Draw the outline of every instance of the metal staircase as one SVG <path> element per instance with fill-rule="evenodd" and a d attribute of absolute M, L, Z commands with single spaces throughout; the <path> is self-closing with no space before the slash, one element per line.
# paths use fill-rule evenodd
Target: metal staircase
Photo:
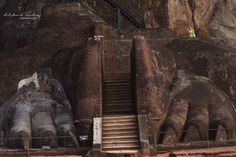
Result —
<path fill-rule="evenodd" d="M 137 152 L 140 148 L 139 130 L 138 125 L 138 120 L 136 114 L 136 108 L 134 100 L 133 89 L 132 81 L 128 79 L 126 80 L 111 80 L 103 82 L 103 107 L 102 130 L 102 150 L 107 152 L 118 153 L 130 153 Z"/>
<path fill-rule="evenodd" d="M 131 80 L 113 80 L 109 81 L 104 81 L 103 84 L 103 114 L 106 115 L 119 115 L 136 114 L 136 107 L 135 107 L 133 91 L 132 82 Z"/>
<path fill-rule="evenodd" d="M 144 14 L 141 12 L 137 10 L 129 0 L 103 0 L 107 2 L 116 8 L 117 8 L 118 12 L 118 25 L 120 25 L 119 21 L 121 21 L 120 18 L 120 14 L 124 16 L 129 20 L 135 25 L 138 27 L 143 27 L 144 29 L 145 25 L 144 18 Z"/>

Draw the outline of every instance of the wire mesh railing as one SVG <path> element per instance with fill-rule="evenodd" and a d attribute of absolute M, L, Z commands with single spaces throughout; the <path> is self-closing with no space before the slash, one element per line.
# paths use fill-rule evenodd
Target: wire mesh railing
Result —
<path fill-rule="evenodd" d="M 92 136 L 84 135 L 77 135 L 79 136 L 75 136 L 77 140 L 78 144 L 75 144 L 73 140 L 76 140 L 72 138 L 74 137 L 69 136 L 65 136 L 43 137 L 32 137 L 16 138 L 12 137 L 6 138 L 1 138 L 0 155 L 0 157 L 14 156 L 21 157 L 21 156 L 26 157 L 38 155 L 48 156 L 53 155 L 85 155 L 92 149 L 92 145 L 90 143 L 91 138 L 92 140 Z M 24 144 L 29 145 L 29 147 L 25 147 L 23 146 Z M 58 144 L 55 144 L 55 140 L 56 142 Z"/>
<path fill-rule="evenodd" d="M 236 128 L 226 128 L 220 127 L 222 128 L 212 129 L 199 129 L 192 131 L 194 130 L 184 130 L 181 132 L 182 133 L 177 135 L 176 131 L 161 131 L 153 135 L 153 139 L 154 143 L 153 146 L 157 152 L 158 153 L 165 151 L 170 151 L 184 149 L 197 149 L 204 148 L 223 147 L 236 146 Z M 163 136 L 167 135 L 168 134 L 170 139 L 171 137 L 173 141 L 174 138 L 178 139 L 179 140 L 168 142 L 162 142 L 164 141 Z M 188 135 L 193 136 L 192 140 L 191 137 L 186 140 L 184 138 Z M 198 136 L 198 137 L 193 138 L 194 134 Z M 172 137 L 174 136 L 178 136 L 180 137 Z"/>

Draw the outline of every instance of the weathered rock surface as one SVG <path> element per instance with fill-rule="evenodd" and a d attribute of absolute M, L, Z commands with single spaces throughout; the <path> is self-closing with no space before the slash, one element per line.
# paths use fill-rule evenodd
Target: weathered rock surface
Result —
<path fill-rule="evenodd" d="M 185 39 L 159 39 L 155 37 L 165 37 L 165 33 L 152 31 L 146 32 L 147 40 L 141 37 L 134 40 L 134 50 L 137 54 L 135 61 L 138 67 L 137 86 L 138 99 L 142 105 L 138 106 L 139 114 L 147 114 L 152 119 L 161 118 L 160 122 L 149 120 L 150 129 L 150 141 L 154 144 L 154 139 L 161 129 L 170 133 L 161 135 L 159 139 L 160 143 L 185 142 L 206 139 L 206 134 L 200 130 L 210 128 L 233 128 L 235 119 L 234 106 L 236 102 L 236 79 L 235 50 L 225 46 L 225 44 L 217 40 Z M 62 118 L 50 117 L 54 112 L 50 110 L 55 105 L 49 105 L 59 102 L 63 104 L 67 104 L 65 94 L 70 101 L 76 118 L 79 132 L 83 134 L 91 133 L 92 117 L 99 115 L 100 91 L 100 69 L 95 69 L 100 66 L 98 53 L 102 50 L 98 42 L 94 41 L 94 35 L 104 35 L 95 33 L 93 15 L 82 9 L 77 3 L 71 4 L 61 4 L 45 8 L 43 12 L 43 17 L 28 44 L 18 49 L 11 55 L 1 54 L 0 61 L 0 101 L 1 105 L 15 93 L 18 81 L 31 75 L 43 67 L 52 67 L 55 78 L 63 85 L 66 94 L 56 92 L 52 98 L 53 93 L 41 92 L 51 90 L 51 86 L 56 85 L 55 81 L 50 82 L 50 86 L 40 86 L 42 91 L 35 90 L 35 87 L 23 87 L 23 91 L 30 94 L 33 99 L 42 95 L 40 102 L 50 101 L 44 108 L 48 109 L 34 115 L 31 123 L 22 123 L 23 128 L 34 128 L 24 130 L 24 134 L 17 134 L 19 121 L 12 121 L 13 126 L 11 132 L 12 136 L 23 136 L 29 139 L 33 135 L 50 137 L 50 142 L 55 147 L 59 144 L 54 135 L 68 135 L 67 131 L 58 132 L 57 127 L 52 125 L 53 120 L 56 124 L 60 124 L 61 119 L 66 119 L 71 124 L 71 117 L 63 113 L 64 108 L 57 108 Z M 135 69 L 127 69 L 126 63 L 130 65 L 130 57 L 132 39 L 125 40 L 118 38 L 118 32 L 104 29 L 105 35 L 103 48 L 109 52 L 107 65 L 112 64 L 113 60 L 119 64 L 119 69 L 115 71 L 116 66 L 104 67 L 118 73 L 130 74 Z M 196 27 L 209 29 L 207 24 L 191 17 L 193 13 L 189 1 L 170 1 L 169 8 L 180 5 L 188 12 L 173 10 L 168 13 L 176 17 L 169 17 L 173 29 L 185 31 L 185 25 L 192 24 Z M 211 139 L 217 139 L 219 133 L 225 139 L 231 139 L 235 137 L 235 130 L 228 130 L 221 133 L 217 131 L 211 133 Z M 28 121 L 31 116 L 25 110 L 12 111 L 13 119 L 25 115 L 24 121 Z M 26 147 L 30 147 L 30 141 L 12 141 Z M 46 142 L 38 140 L 37 145 L 42 145 Z M 190 130 L 194 134 L 187 134 L 183 130 Z M 41 117 L 45 118 L 46 123 L 42 123 Z M 111 40 L 113 33 L 117 38 Z M 46 131 L 44 126 L 50 126 Z M 194 12 L 194 16 L 201 16 Z M 158 21 L 155 25 L 161 25 Z M 35 107 L 39 105 L 29 105 Z M 64 109 L 69 112 L 68 108 Z M 215 112 L 212 108 L 217 109 Z M 152 4 L 159 5 L 153 2 Z"/>
<path fill-rule="evenodd" d="M 5 0 L 1 0 L 0 3 L 0 8 L 2 8 L 5 4 L 6 3 Z"/>
<path fill-rule="evenodd" d="M 25 45 L 28 41 L 32 35 L 32 31 L 37 28 L 40 18 L 41 17 L 38 17 L 34 19 L 21 19 L 21 17 L 5 16 L 4 15 L 14 14 L 17 15 L 24 15 L 26 18 L 26 15 L 33 15 L 33 14 L 41 16 L 41 10 L 44 6 L 49 4 L 48 0 L 32 1 L 33 0 L 27 1 L 19 0 L 18 2 L 10 0 L 5 2 L 1 0 L 0 7 L 0 15 L 1 13 L 0 20 L 1 18 L 0 27 L 0 35 L 1 33 L 0 42 L 0 50 L 3 52 L 13 53 L 16 49 Z"/>
<path fill-rule="evenodd" d="M 190 7 L 188 3 L 188 0 L 169 0 L 167 6 L 168 4 L 168 14 L 169 20 L 168 18 L 169 28 L 174 29 L 177 33 L 178 34 L 182 34 L 186 32 L 186 29 L 188 25 L 193 25 L 192 20 L 192 14 L 193 14 Z"/>
<path fill-rule="evenodd" d="M 230 99 L 219 89 L 207 79 L 203 77 L 195 76 L 191 74 L 187 73 L 183 70 L 179 70 L 177 73 L 177 80 L 171 92 L 170 99 L 171 102 L 167 117 L 162 127 L 162 132 L 166 133 L 163 133 L 160 138 L 160 142 L 166 144 L 177 143 L 183 141 L 183 142 L 196 141 L 205 141 L 209 138 L 212 140 L 216 140 L 216 136 L 218 133 L 218 127 L 223 126 L 223 131 L 226 132 L 225 139 L 231 139 L 235 138 L 236 134 L 235 126 L 236 114 L 234 105 Z M 208 129 L 212 129 L 211 130 L 208 136 Z"/>
<path fill-rule="evenodd" d="M 16 90 L 17 84 L 21 79 L 29 77 L 33 73 L 43 67 L 52 67 L 55 77 L 64 87 L 67 93 L 71 93 L 69 86 L 71 86 L 70 81 L 72 76 L 71 72 L 73 68 L 70 62 L 79 62 L 81 49 L 80 46 L 82 46 L 90 36 L 93 27 L 93 23 L 91 18 L 81 7 L 76 4 L 65 4 L 61 4 L 61 5 L 50 8 L 44 10 L 43 20 L 40 21 L 40 25 L 36 32 L 34 30 L 34 36 L 30 40 L 28 44 L 21 48 L 18 48 L 16 52 L 10 55 L 7 53 L 0 53 L 0 65 L 1 69 L 0 82 L 1 89 L 0 104 L 3 104 Z M 69 100 L 72 96 L 69 94 Z M 59 11 L 62 14 L 58 14 Z M 69 80 L 67 76 L 71 78 Z M 70 59 L 75 58 L 72 60 Z"/>
<path fill-rule="evenodd" d="M 21 148 L 28 149 L 33 146 L 34 147 L 41 147 L 47 145 L 55 148 L 59 146 L 68 147 L 75 147 L 79 145 L 76 139 L 76 130 L 73 121 L 70 103 L 69 102 L 66 97 L 63 89 L 59 82 L 52 77 L 52 73 L 50 69 L 43 69 L 36 74 L 38 74 L 37 79 L 39 86 L 37 87 L 36 83 L 32 81 L 33 82 L 26 83 L 18 90 L 16 94 L 11 97 L 0 109 L 1 114 L 0 119 L 1 132 L 3 132 L 4 137 L 7 142 L 8 146 L 16 148 Z"/>
<path fill-rule="evenodd" d="M 168 3 L 169 27 L 176 30 L 178 34 L 185 34 L 187 26 L 194 26 L 198 33 L 198 35 L 205 35 L 210 34 L 224 41 L 235 48 L 236 38 L 235 39 L 236 33 L 236 14 L 235 10 L 236 6 L 236 2 L 233 0 L 175 0 L 169 0 Z"/>
<path fill-rule="evenodd" d="M 149 129 L 149 143 L 154 144 L 155 140 L 162 144 L 169 144 L 183 142 L 200 141 L 204 141 L 208 139 L 214 140 L 223 139 L 235 139 L 235 126 L 234 122 L 236 117 L 234 93 L 235 89 L 234 81 L 235 69 L 232 56 L 236 50 L 224 46 L 224 44 L 215 40 L 187 40 L 176 39 L 172 41 L 149 41 L 141 38 L 135 39 L 134 52 L 136 54 L 135 67 L 136 78 L 137 100 L 138 109 L 139 114 L 147 114 L 151 120 L 148 121 Z M 155 139 L 156 135 L 161 131 L 159 138 Z M 157 122 L 152 119 L 161 119 Z M 212 129 L 208 135 L 208 129 Z M 218 128 L 224 128 L 219 131 Z"/>

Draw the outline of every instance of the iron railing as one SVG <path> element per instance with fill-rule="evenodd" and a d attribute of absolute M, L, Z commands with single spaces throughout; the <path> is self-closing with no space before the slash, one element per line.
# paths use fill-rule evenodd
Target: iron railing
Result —
<path fill-rule="evenodd" d="M 132 21 L 136 23 L 139 27 L 145 27 L 144 14 L 142 10 L 142 9 L 137 6 L 137 2 L 136 1 L 126 0 L 104 0 L 106 1 L 114 6 L 118 9 L 120 9 L 121 13 L 123 14 Z"/>

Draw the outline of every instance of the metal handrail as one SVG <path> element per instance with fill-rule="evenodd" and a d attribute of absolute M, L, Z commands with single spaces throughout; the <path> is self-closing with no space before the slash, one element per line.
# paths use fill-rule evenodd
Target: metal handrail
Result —
<path fill-rule="evenodd" d="M 105 0 L 107 1 L 117 8 L 119 8 L 123 14 L 133 21 L 136 22 L 139 26 L 144 27 L 145 27 L 144 18 L 142 14 L 136 10 L 137 9 L 133 7 L 126 2 L 130 2 L 126 0 Z"/>

